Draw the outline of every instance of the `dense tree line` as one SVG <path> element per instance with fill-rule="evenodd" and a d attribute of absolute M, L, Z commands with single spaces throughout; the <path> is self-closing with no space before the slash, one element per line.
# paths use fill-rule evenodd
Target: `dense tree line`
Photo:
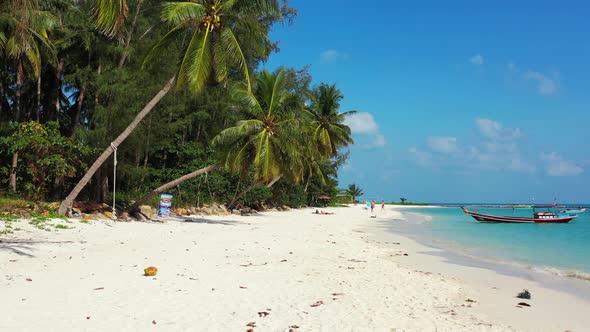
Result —
<path fill-rule="evenodd" d="M 164 3 L 156 0 L 8 0 L 0 3 L 0 189 L 3 195 L 15 195 L 38 200 L 60 200 L 67 196 L 61 208 L 67 209 L 74 199 L 106 202 L 112 190 L 114 165 L 112 155 L 116 150 L 117 166 L 116 184 L 120 205 L 127 206 L 143 197 L 146 202 L 164 190 L 174 193 L 178 203 L 197 204 L 212 201 L 253 205 L 265 202 L 293 205 L 310 204 L 318 194 L 338 195 L 337 170 L 347 157 L 344 149 L 352 142 L 350 129 L 342 123 L 346 115 L 338 110 L 342 95 L 335 86 L 323 84 L 312 88 L 308 69 L 283 68 L 273 73 L 259 70 L 260 66 L 279 46 L 267 36 L 273 24 L 288 24 L 298 13 L 284 0 L 203 0 Z"/>

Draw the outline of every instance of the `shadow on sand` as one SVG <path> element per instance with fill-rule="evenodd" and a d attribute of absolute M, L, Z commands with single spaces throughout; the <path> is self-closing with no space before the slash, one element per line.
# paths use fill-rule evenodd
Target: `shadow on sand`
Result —
<path fill-rule="evenodd" d="M 14 239 L 0 239 L 0 250 L 8 251 L 21 256 L 32 257 L 36 257 L 29 252 L 35 251 L 34 250 L 33 246 L 37 244 L 60 243 L 74 243 L 71 241 L 42 241 L 36 240 Z"/>
<path fill-rule="evenodd" d="M 183 217 L 181 222 L 194 223 L 202 224 L 223 225 L 235 225 L 239 223 L 239 221 L 231 220 L 214 220 L 197 217 Z"/>

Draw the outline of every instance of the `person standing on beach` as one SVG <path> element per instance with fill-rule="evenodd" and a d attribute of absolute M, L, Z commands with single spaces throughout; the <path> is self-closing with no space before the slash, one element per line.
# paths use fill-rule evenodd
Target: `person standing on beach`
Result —
<path fill-rule="evenodd" d="M 373 200 L 371 200 L 370 205 L 371 213 L 373 213 L 375 206 L 375 201 Z"/>
<path fill-rule="evenodd" d="M 381 210 L 384 210 L 385 206 L 385 203 L 383 199 L 381 202 Z"/>

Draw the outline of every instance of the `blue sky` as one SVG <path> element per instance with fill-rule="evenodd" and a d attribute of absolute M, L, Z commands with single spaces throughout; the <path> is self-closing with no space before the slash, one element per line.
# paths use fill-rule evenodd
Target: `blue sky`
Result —
<path fill-rule="evenodd" d="M 358 114 L 347 121 L 353 130 L 356 144 L 351 147 L 350 162 L 339 172 L 342 187 L 354 181 L 363 188 L 367 197 L 391 201 L 403 196 L 413 201 L 430 202 L 529 202 L 533 196 L 536 201 L 551 202 L 556 195 L 561 203 L 590 202 L 590 56 L 590 20 L 590 4 L 580 1 L 381 1 L 291 0 L 290 4 L 300 11 L 294 25 L 274 28 L 272 38 L 280 41 L 281 52 L 273 55 L 266 65 L 270 70 L 283 65 L 299 68 L 310 65 L 315 85 L 321 82 L 334 83 L 345 93 L 341 111 L 358 110 Z"/>

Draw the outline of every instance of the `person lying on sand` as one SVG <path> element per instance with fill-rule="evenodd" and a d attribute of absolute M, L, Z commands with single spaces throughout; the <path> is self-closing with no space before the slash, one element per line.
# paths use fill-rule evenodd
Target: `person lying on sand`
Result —
<path fill-rule="evenodd" d="M 316 211 L 312 213 L 314 214 L 329 215 L 335 214 L 333 212 L 329 212 L 321 210 L 321 211 L 316 209 Z"/>

